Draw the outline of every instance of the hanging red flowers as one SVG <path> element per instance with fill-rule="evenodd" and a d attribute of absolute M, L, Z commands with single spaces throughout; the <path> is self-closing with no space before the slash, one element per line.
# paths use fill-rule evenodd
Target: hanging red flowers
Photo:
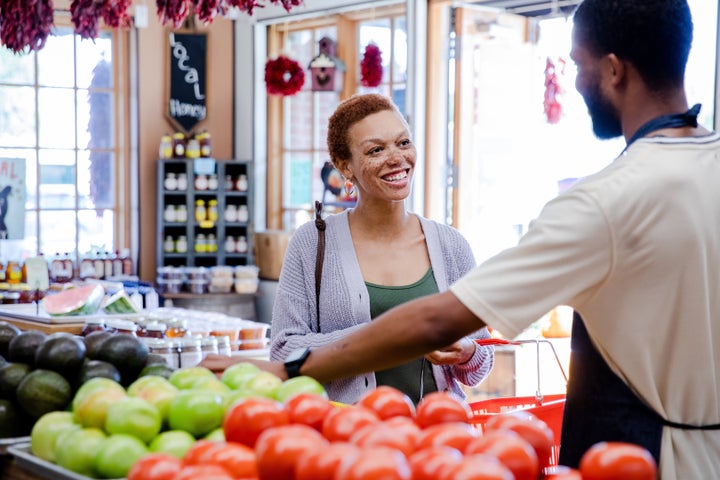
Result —
<path fill-rule="evenodd" d="M 370 43 L 365 47 L 365 51 L 360 65 L 361 69 L 361 85 L 368 87 L 375 87 L 381 84 L 383 71 L 381 52 L 378 46 L 374 43 Z"/>
<path fill-rule="evenodd" d="M 268 60 L 265 66 L 265 77 L 266 87 L 268 94 L 277 94 L 285 96 L 295 95 L 304 85 L 305 75 L 303 68 L 296 61 L 282 55 L 273 60 Z"/>
<path fill-rule="evenodd" d="M 561 118 L 562 110 L 561 98 L 564 92 L 560 79 L 560 75 L 564 74 L 565 60 L 559 59 L 560 69 L 558 69 L 553 61 L 548 57 L 546 61 L 545 74 L 545 82 L 544 109 L 547 121 L 551 124 L 557 124 Z"/>
<path fill-rule="evenodd" d="M 0 43 L 15 53 L 23 52 L 26 47 L 30 50 L 40 50 L 44 45 L 53 25 L 53 4 L 51 0 L 5 0 L 0 2 Z"/>

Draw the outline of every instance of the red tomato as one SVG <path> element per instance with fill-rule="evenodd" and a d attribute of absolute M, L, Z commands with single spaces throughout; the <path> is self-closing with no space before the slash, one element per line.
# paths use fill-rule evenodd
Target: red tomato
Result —
<path fill-rule="evenodd" d="M 373 423 L 377 423 L 381 421 L 376 413 L 368 408 L 357 405 L 352 405 L 347 407 L 337 408 L 329 412 L 324 419 L 321 432 L 329 441 L 348 441 L 352 434 L 359 430 L 363 426 Z"/>
<path fill-rule="evenodd" d="M 416 449 L 419 450 L 435 446 L 448 446 L 463 452 L 471 440 L 478 437 L 478 432 L 476 428 L 468 423 L 458 422 L 449 422 L 429 426 L 421 431 L 417 440 Z"/>
<path fill-rule="evenodd" d="M 583 480 L 606 480 L 620 478 L 624 480 L 653 480 L 657 478 L 657 465 L 649 451 L 639 445 L 623 442 L 601 442 L 594 445 L 582 456 L 579 467 Z"/>
<path fill-rule="evenodd" d="M 486 431 L 502 429 L 508 429 L 514 431 L 531 444 L 536 453 L 541 469 L 543 469 L 551 464 L 553 449 L 555 444 L 553 431 L 547 424 L 529 412 L 518 411 L 500 415 L 494 416 L 489 419 L 485 426 Z"/>
<path fill-rule="evenodd" d="M 256 442 L 255 449 L 259 476 L 261 480 L 292 480 L 294 476 L 295 465 L 303 457 L 314 451 L 325 450 L 328 444 L 327 440 L 318 432 L 310 426 L 299 424 L 293 424 L 270 428 L 261 433 Z"/>
<path fill-rule="evenodd" d="M 269 428 L 289 424 L 289 415 L 283 408 L 282 404 L 268 398 L 258 397 L 252 397 L 240 400 L 229 409 L 224 418 L 223 427 L 226 441 L 237 442 L 253 448 L 261 432 Z"/>
<path fill-rule="evenodd" d="M 405 456 L 398 450 L 386 447 L 370 447 L 360 450 L 357 456 L 351 457 L 342 461 L 333 480 L 362 480 L 371 479 L 394 480 L 412 480 L 412 475 L 409 465 Z"/>
<path fill-rule="evenodd" d="M 418 450 L 408 457 L 408 462 L 411 469 L 413 480 L 437 480 L 442 474 L 461 461 L 463 457 L 461 452 L 453 448 L 445 446 L 433 446 L 420 450 Z"/>
<path fill-rule="evenodd" d="M 257 477 L 258 471 L 255 451 L 251 448 L 242 444 L 233 442 L 219 443 L 219 448 L 209 450 L 208 455 L 207 463 L 220 465 L 236 478 Z"/>
<path fill-rule="evenodd" d="M 229 474 L 226 470 L 217 465 L 191 465 L 183 468 L 179 474 L 173 480 L 195 480 L 199 479 L 206 480 L 234 480 L 234 477 Z"/>
<path fill-rule="evenodd" d="M 184 465 L 181 460 L 172 455 L 161 453 L 153 453 L 144 456 L 133 465 L 128 474 L 128 480 L 174 480 Z"/>
<path fill-rule="evenodd" d="M 582 476 L 579 470 L 566 466 L 559 465 L 546 468 L 544 472 L 545 475 L 544 480 L 583 480 Z"/>
<path fill-rule="evenodd" d="M 396 416 L 383 421 L 382 423 L 387 426 L 394 429 L 399 430 L 403 432 L 416 440 L 419 435 L 421 431 L 420 427 L 416 424 L 412 418 L 400 416 Z"/>
<path fill-rule="evenodd" d="M 472 416 L 472 412 L 466 402 L 460 400 L 448 393 L 444 392 L 433 392 L 422 398 L 418 405 L 415 417 L 415 421 L 421 428 L 425 428 L 431 425 L 448 422 L 469 422 Z"/>
<path fill-rule="evenodd" d="M 295 465 L 295 480 L 334 480 L 335 473 L 341 462 L 345 459 L 353 458 L 359 454 L 360 448 L 353 444 L 345 442 L 333 442 L 321 450 L 315 451 L 303 456 Z"/>
<path fill-rule="evenodd" d="M 502 464 L 511 470 L 516 480 L 536 480 L 541 472 L 537 455 L 529 443 L 514 432 L 507 430 L 492 430 L 472 440 L 467 446 L 464 453 L 468 455 L 479 453 L 488 454 L 497 457 Z"/>
<path fill-rule="evenodd" d="M 381 385 L 363 395 L 357 403 L 370 409 L 376 412 L 382 420 L 397 416 L 414 417 L 415 413 L 415 407 L 411 399 L 403 392 L 393 387 Z"/>
<path fill-rule="evenodd" d="M 415 436 L 398 429 L 394 429 L 382 422 L 367 424 L 353 433 L 349 440 L 352 443 L 357 445 L 362 448 L 373 446 L 384 446 L 401 450 L 406 457 L 415 451 Z"/>
<path fill-rule="evenodd" d="M 206 463 L 214 451 L 222 447 L 221 443 L 203 439 L 196 441 L 185 454 L 182 461 L 187 465 L 197 465 Z"/>
<path fill-rule="evenodd" d="M 456 465 L 450 467 L 438 480 L 514 480 L 513 472 L 492 456 L 484 454 L 475 454 L 466 456 Z"/>
<path fill-rule="evenodd" d="M 285 403 L 284 408 L 288 413 L 290 423 L 298 423 L 308 425 L 319 431 L 321 431 L 323 421 L 325 417 L 331 410 L 335 408 L 328 399 L 318 394 L 306 392 L 295 395 Z"/>

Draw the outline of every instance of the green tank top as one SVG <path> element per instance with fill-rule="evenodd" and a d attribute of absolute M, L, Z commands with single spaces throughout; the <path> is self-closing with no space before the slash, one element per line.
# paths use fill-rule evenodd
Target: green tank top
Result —
<path fill-rule="evenodd" d="M 404 392 L 417 404 L 422 397 L 428 393 L 437 391 L 437 386 L 431 368 L 431 364 L 422 358 L 420 358 L 399 366 L 381 371 L 375 372 L 376 381 L 377 385 L 386 385 L 394 387 Z M 386 286 L 365 282 L 369 293 L 371 318 L 375 318 L 390 309 L 398 305 L 417 298 L 439 292 L 431 267 L 426 274 L 419 280 L 412 284 L 404 286 Z"/>

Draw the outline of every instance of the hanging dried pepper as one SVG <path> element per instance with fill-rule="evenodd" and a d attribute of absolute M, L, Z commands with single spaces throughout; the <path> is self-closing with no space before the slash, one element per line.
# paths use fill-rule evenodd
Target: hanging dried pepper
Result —
<path fill-rule="evenodd" d="M 172 22 L 174 28 L 179 28 L 190 11 L 190 0 L 156 0 L 158 18 L 163 25 Z"/>
<path fill-rule="evenodd" d="M 132 2 L 131 0 L 104 0 L 104 4 L 102 10 L 102 17 L 106 25 L 113 28 L 125 28 L 131 25 L 130 17 L 128 13 L 128 10 Z"/>
<path fill-rule="evenodd" d="M 256 0 L 227 0 L 228 6 L 233 7 L 237 7 L 241 11 L 246 13 L 251 16 L 254 8 L 261 8 L 265 7 Z"/>
<path fill-rule="evenodd" d="M 227 11 L 227 5 L 225 0 L 193 0 L 194 11 L 199 20 L 206 24 L 212 23 L 216 15 L 224 15 Z"/>
<path fill-rule="evenodd" d="M 24 51 L 26 47 L 30 50 L 40 50 L 44 45 L 53 25 L 53 5 L 51 0 L 0 0 L 0 43 L 17 54 Z"/>
<path fill-rule="evenodd" d="M 272 3 L 282 5 L 284 9 L 288 12 L 294 7 L 300 6 L 304 4 L 302 0 L 271 0 Z"/>
<path fill-rule="evenodd" d="M 99 29 L 99 22 L 102 15 L 104 0 L 73 0 L 70 7 L 71 17 L 75 32 L 83 39 L 93 39 L 97 38 Z"/>
<path fill-rule="evenodd" d="M 361 85 L 368 87 L 376 87 L 381 84 L 383 71 L 381 51 L 377 45 L 373 43 L 369 43 L 365 48 L 365 50 L 361 64 Z"/>

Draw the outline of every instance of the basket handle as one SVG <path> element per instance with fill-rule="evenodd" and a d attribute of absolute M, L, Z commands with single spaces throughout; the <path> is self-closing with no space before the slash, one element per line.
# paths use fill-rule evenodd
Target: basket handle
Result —
<path fill-rule="evenodd" d="M 476 343 L 481 346 L 500 345 L 518 345 L 528 343 L 535 343 L 537 347 L 537 379 L 538 387 L 536 393 L 536 398 L 539 403 L 542 403 L 543 399 L 540 386 L 540 342 L 545 343 L 549 345 L 562 374 L 566 384 L 568 383 L 568 378 L 553 344 L 546 339 L 511 340 L 491 337 L 489 338 L 475 339 Z"/>

